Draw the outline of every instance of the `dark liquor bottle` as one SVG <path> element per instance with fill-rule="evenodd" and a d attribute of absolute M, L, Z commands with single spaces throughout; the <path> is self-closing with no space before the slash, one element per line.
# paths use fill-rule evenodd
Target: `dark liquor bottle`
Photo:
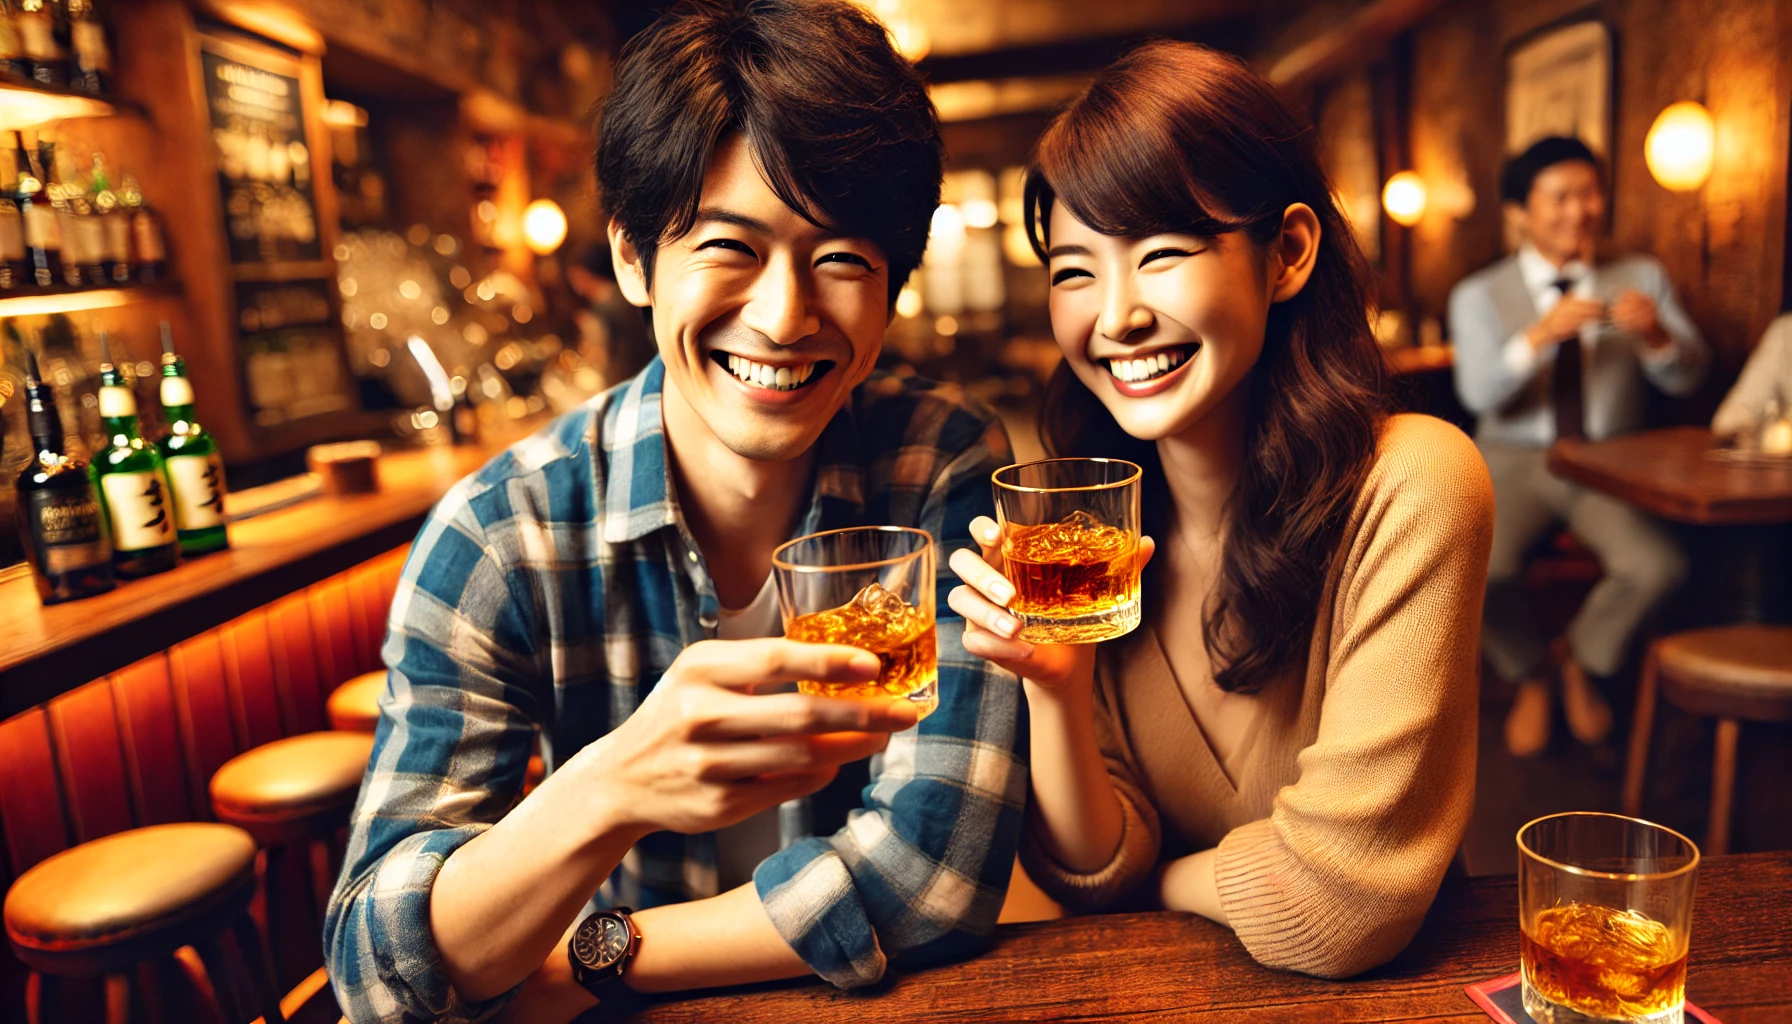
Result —
<path fill-rule="evenodd" d="M 8 161 L 0 160 L 0 292 L 13 292 L 23 287 L 28 278 L 22 218 L 16 196 L 16 173 L 11 171 Z"/>
<path fill-rule="evenodd" d="M 98 405 L 108 446 L 96 454 L 90 468 L 112 534 L 115 573 L 122 578 L 137 578 L 172 568 L 178 560 L 177 533 L 167 498 L 166 470 L 159 452 L 140 437 L 135 395 L 119 369 L 112 363 L 107 335 L 100 331 L 102 359 Z"/>
<path fill-rule="evenodd" d="M 119 198 L 130 220 L 131 240 L 130 278 L 135 282 L 145 284 L 162 281 L 166 274 L 167 252 L 162 227 L 155 213 L 146 207 L 141 189 L 136 179 L 128 173 L 121 178 Z"/>
<path fill-rule="evenodd" d="M 17 519 L 41 600 L 48 605 L 112 590 L 114 583 L 110 548 L 104 527 L 104 517 L 85 463 L 66 455 L 62 423 L 50 386 L 41 379 L 34 354 L 27 350 L 25 388 L 33 453 L 17 480 Z"/>
<path fill-rule="evenodd" d="M 61 257 L 62 273 L 59 283 L 70 288 L 86 287 L 85 267 L 87 258 L 86 245 L 89 232 L 75 221 L 78 216 L 71 201 L 80 189 L 66 181 L 63 172 L 66 159 L 59 156 L 56 143 L 40 132 L 37 145 L 38 165 L 44 174 L 42 195 L 49 200 L 60 228 L 62 251 Z"/>
<path fill-rule="evenodd" d="M 188 557 L 229 547 L 222 502 L 226 491 L 222 460 L 215 441 L 196 420 L 193 389 L 185 373 L 184 361 L 175 353 L 169 323 L 161 322 L 162 349 L 160 397 L 170 434 L 156 444 L 169 473 L 180 551 Z"/>
<path fill-rule="evenodd" d="M 106 280 L 113 284 L 125 284 L 131 280 L 130 260 L 131 236 L 130 216 L 112 187 L 103 154 L 94 152 L 89 189 L 89 200 L 101 224 L 101 257 Z"/>
<path fill-rule="evenodd" d="M 104 26 L 95 10 L 94 0 L 66 0 L 66 10 L 69 29 L 69 50 L 73 53 L 69 65 L 70 86 L 79 91 L 95 94 L 104 93 L 111 73 L 111 55 Z"/>
<path fill-rule="evenodd" d="M 58 88 L 67 84 L 67 57 L 58 36 L 67 30 L 58 24 L 66 25 L 66 13 L 56 0 L 18 0 L 15 22 L 22 52 L 30 68 L 29 77 L 38 84 Z"/>
<path fill-rule="evenodd" d="M 22 133 L 15 132 L 15 164 L 17 173 L 14 196 L 20 212 L 30 283 L 40 289 L 52 288 L 62 281 L 62 245 L 61 226 L 54 206 L 44 194 L 43 184 L 24 142 Z"/>

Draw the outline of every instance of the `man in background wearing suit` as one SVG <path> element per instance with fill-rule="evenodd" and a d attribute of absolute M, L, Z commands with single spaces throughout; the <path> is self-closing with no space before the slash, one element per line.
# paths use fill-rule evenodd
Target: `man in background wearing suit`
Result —
<path fill-rule="evenodd" d="M 1641 426 L 1644 379 L 1671 395 L 1685 395 L 1698 386 L 1710 354 L 1678 301 L 1661 263 L 1644 255 L 1598 262 L 1594 253 L 1607 213 L 1601 164 L 1577 138 L 1544 138 L 1510 161 L 1501 177 L 1502 199 L 1516 212 L 1524 240 L 1518 252 L 1459 282 L 1448 302 L 1457 391 L 1464 405 L 1478 416 L 1477 441 L 1488 464 L 1496 493 L 1496 519 L 1483 624 L 1483 648 L 1496 673 L 1519 690 L 1506 724 L 1507 745 L 1516 756 L 1533 756 L 1549 742 L 1551 662 L 1560 670 L 1564 711 L 1572 733 L 1584 743 L 1599 743 L 1610 731 L 1611 711 L 1589 677 L 1615 674 L 1641 621 L 1683 579 L 1686 559 L 1663 527 L 1626 502 L 1557 478 L 1546 467 L 1546 450 L 1561 432 L 1602 440 Z M 1559 522 L 1596 554 L 1604 573 L 1552 652 L 1529 618 L 1519 586 L 1524 553 Z"/>

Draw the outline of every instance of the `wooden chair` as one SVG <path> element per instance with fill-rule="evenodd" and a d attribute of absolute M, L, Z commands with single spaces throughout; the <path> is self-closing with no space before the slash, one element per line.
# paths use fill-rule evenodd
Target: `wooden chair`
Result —
<path fill-rule="evenodd" d="M 247 911 L 255 888 L 256 842 L 234 826 L 211 823 L 177 823 L 133 829 L 80 844 L 44 860 L 23 874 L 8 891 L 4 907 L 5 928 L 14 953 L 34 971 L 38 998 L 26 1001 L 32 1024 L 60 1021 L 52 981 L 61 978 L 107 979 L 109 1021 L 121 1021 L 128 1011 L 130 976 L 143 964 L 168 963 L 178 948 L 191 945 L 199 954 L 225 1022 L 243 1024 L 260 1015 L 267 1024 L 284 1024 L 262 935 Z M 231 932 L 249 974 L 250 992 L 239 993 L 220 941 Z"/>
<path fill-rule="evenodd" d="M 315 903 L 320 916 L 334 883 L 332 840 L 338 831 L 347 826 L 374 743 L 371 734 L 324 731 L 289 737 L 256 747 L 230 760 L 213 775 L 210 786 L 212 808 L 218 819 L 244 829 L 264 848 L 305 847 L 310 856 Z"/>
<path fill-rule="evenodd" d="M 1718 718 L 1709 823 L 1703 853 L 1713 855 L 1728 853 L 1740 722 L 1792 722 L 1792 625 L 1744 624 L 1682 632 L 1657 640 L 1649 650 L 1640 682 L 1622 798 L 1622 810 L 1633 817 L 1639 813 L 1657 694 L 1686 712 Z"/>

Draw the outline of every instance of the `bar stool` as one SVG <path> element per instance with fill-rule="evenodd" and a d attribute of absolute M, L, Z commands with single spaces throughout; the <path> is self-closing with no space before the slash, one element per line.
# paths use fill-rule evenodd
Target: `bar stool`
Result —
<path fill-rule="evenodd" d="M 373 733 L 379 717 L 378 698 L 384 691 L 387 679 L 387 671 L 381 670 L 361 674 L 336 687 L 328 697 L 326 706 L 331 728 L 340 731 Z"/>
<path fill-rule="evenodd" d="M 1709 823 L 1704 852 L 1711 855 L 1728 853 L 1740 722 L 1792 722 L 1792 625 L 1742 624 L 1677 633 L 1658 640 L 1649 650 L 1640 682 L 1622 798 L 1623 813 L 1634 816 L 1639 813 L 1657 692 L 1670 703 L 1690 713 L 1718 718 Z"/>
<path fill-rule="evenodd" d="M 304 847 L 309 855 L 315 908 L 320 918 L 334 884 L 333 836 L 347 824 L 372 752 L 373 737 L 370 733 L 323 731 L 289 737 L 256 747 L 226 762 L 211 778 L 210 791 L 214 815 L 219 819 L 242 829 L 271 852 L 284 847 Z"/>
<path fill-rule="evenodd" d="M 123 986 L 136 966 L 170 957 L 180 947 L 191 945 L 198 951 L 226 1021 L 244 1024 L 259 1013 L 267 1024 L 284 1024 L 262 937 L 247 909 L 254 891 L 256 844 L 246 832 L 227 824 L 180 823 L 133 829 L 84 843 L 42 861 L 19 877 L 5 896 L 4 925 L 15 955 L 43 978 L 107 978 L 109 989 L 121 975 Z M 219 943 L 225 932 L 232 932 L 249 974 L 251 993 L 241 1000 Z M 43 1008 L 46 998 L 33 1008 L 33 1024 L 61 1019 Z"/>

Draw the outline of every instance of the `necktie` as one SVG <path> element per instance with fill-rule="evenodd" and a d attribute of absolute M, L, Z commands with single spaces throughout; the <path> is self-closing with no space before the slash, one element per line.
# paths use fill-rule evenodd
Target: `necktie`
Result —
<path fill-rule="evenodd" d="M 1559 344 L 1556 349 L 1552 385 L 1557 439 L 1584 438 L 1582 362 L 1582 348 L 1579 337 L 1575 336 Z M 1565 299 L 1577 282 L 1562 276 L 1550 284 Z"/>

